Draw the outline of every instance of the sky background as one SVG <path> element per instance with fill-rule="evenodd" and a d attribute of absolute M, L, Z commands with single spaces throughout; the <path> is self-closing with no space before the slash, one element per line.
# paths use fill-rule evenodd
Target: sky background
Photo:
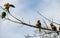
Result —
<path fill-rule="evenodd" d="M 16 17 L 25 22 L 24 22 L 29 23 L 30 20 L 30 24 L 32 24 L 35 25 L 35 23 L 37 20 L 41 20 L 43 26 L 45 26 L 43 25 L 43 21 L 42 18 L 38 15 L 37 11 L 40 11 L 42 15 L 43 14 L 45 17 L 49 18 L 51 20 L 53 19 L 53 21 L 57 22 L 57 23 L 60 23 L 60 0 L 0 0 L 0 6 L 4 7 L 4 4 L 8 2 L 9 3 L 15 5 L 15 8 L 11 8 L 10 11 Z M 5 20 L 5 21 L 1 19 L 0 20 L 2 20 L 2 21 L 0 21 L 1 23 L 0 23 L 0 38 L 26 38 L 23 36 L 29 34 L 32 35 L 36 29 L 31 27 L 28 27 L 28 26 L 24 26 L 20 24 L 13 23 Z M 10 15 L 9 18 L 13 19 Z M 0 12 L 2 12 L 1 8 L 0 8 Z M 58 27 L 58 25 L 56 25 Z M 48 22 L 48 21 L 45 21 Z M 22 19 L 22 18 L 24 18 Z M 25 19 L 23 20 L 23 19 Z M 48 24 L 49 24 L 49 23 Z M 49 26 L 49 25 L 48 25 Z M 58 29 L 58 28 L 57 28 Z"/>

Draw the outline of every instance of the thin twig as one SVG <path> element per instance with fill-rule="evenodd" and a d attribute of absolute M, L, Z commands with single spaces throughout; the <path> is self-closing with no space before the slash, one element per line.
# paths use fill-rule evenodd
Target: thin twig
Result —
<path fill-rule="evenodd" d="M 15 17 L 10 13 L 9 13 L 12 17 L 21 22 L 22 22 L 22 21 Z"/>
<path fill-rule="evenodd" d="M 5 18 L 5 20 L 6 20 L 19 24 L 21 24 L 21 22 L 14 21 L 8 18 Z"/>
<path fill-rule="evenodd" d="M 44 19 L 43 20 L 44 22 L 47 28 L 48 28 L 48 25 L 46 23 Z"/>
<path fill-rule="evenodd" d="M 5 10 L 1 5 L 0 8 L 3 8 L 1 9 Z"/>
<path fill-rule="evenodd" d="M 49 21 L 52 22 L 51 20 L 42 15 L 39 11 L 37 13 L 44 18 Z M 60 25 L 60 24 L 59 24 L 55 22 L 52 23 L 54 23 L 58 25 Z"/>

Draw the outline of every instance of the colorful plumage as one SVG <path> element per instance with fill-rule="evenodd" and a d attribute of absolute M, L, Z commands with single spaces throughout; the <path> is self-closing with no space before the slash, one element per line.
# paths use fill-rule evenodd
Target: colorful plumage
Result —
<path fill-rule="evenodd" d="M 9 7 L 10 9 L 9 3 L 5 3 L 7 4 L 4 4 L 6 10 L 9 12 Z"/>
<path fill-rule="evenodd" d="M 40 33 L 41 29 L 41 23 L 39 19 L 36 24 L 36 26 L 40 27 L 38 28 Z"/>
<path fill-rule="evenodd" d="M 55 25 L 53 25 L 53 23 L 50 24 L 52 30 L 56 31 L 56 32 L 59 36 L 59 31 L 58 33 L 57 29 Z"/>
<path fill-rule="evenodd" d="M 2 19 L 5 18 L 6 14 L 5 12 L 2 12 L 1 17 L 2 15 Z"/>
<path fill-rule="evenodd" d="M 11 7 L 15 8 L 15 6 L 11 4 L 7 3 L 5 4 L 4 5 L 6 10 L 10 13 L 9 10 L 10 6 Z"/>

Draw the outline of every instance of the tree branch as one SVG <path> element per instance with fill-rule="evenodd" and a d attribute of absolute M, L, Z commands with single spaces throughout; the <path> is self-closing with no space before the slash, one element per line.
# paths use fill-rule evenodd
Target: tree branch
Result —
<path fill-rule="evenodd" d="M 19 24 L 21 24 L 21 22 L 10 20 L 12 19 L 6 18 L 4 19 L 6 20 Z"/>
<path fill-rule="evenodd" d="M 43 20 L 44 22 L 47 28 L 48 28 L 48 25 L 46 23 L 44 19 Z"/>
<path fill-rule="evenodd" d="M 5 18 L 5 19 L 15 23 L 22 24 L 30 27 L 39 28 L 46 30 L 55 31 L 53 30 L 41 27 L 39 27 L 32 25 L 25 23 L 15 17 L 10 13 L 9 13 L 12 17 L 16 19 L 17 21 L 14 21 L 8 18 Z M 52 20 L 47 19 L 47 18 L 40 14 L 41 16 L 50 21 Z M 1 8 L 7 12 L 5 9 L 0 6 Z M 21 21 L 19 22 L 18 21 L 19 21 Z M 54 23 L 55 23 L 55 22 L 54 21 Z M 56 22 L 56 24 L 57 24 L 57 23 Z M 59 23 L 59 25 L 60 25 L 60 24 Z"/>
<path fill-rule="evenodd" d="M 12 17 L 21 22 L 22 22 L 22 21 L 15 17 L 10 13 L 9 13 Z"/>
<path fill-rule="evenodd" d="M 42 15 L 39 11 L 37 13 L 42 17 L 51 22 L 53 22 L 51 20 Z M 59 24 L 55 22 L 52 23 L 54 23 L 58 25 L 60 25 L 60 24 Z"/>
<path fill-rule="evenodd" d="M 39 27 L 32 25 L 22 22 L 14 21 L 8 18 L 5 18 L 5 20 L 7 20 L 18 24 L 22 24 L 28 26 L 36 28 L 37 28 L 41 28 Z M 53 30 L 49 29 L 41 27 L 42 28 L 40 29 L 48 30 L 52 31 Z M 1 19 L 1 14 L 0 17 Z"/>

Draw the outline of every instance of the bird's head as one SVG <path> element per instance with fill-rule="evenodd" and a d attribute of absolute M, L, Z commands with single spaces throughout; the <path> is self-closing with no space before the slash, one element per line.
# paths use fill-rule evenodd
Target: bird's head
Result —
<path fill-rule="evenodd" d="M 40 20 L 37 20 L 37 23 L 40 23 Z"/>
<path fill-rule="evenodd" d="M 53 26 L 53 23 L 49 24 L 52 26 Z"/>
<path fill-rule="evenodd" d="M 4 3 L 5 8 L 11 7 L 9 5 L 9 3 L 6 3 L 5 5 Z"/>

